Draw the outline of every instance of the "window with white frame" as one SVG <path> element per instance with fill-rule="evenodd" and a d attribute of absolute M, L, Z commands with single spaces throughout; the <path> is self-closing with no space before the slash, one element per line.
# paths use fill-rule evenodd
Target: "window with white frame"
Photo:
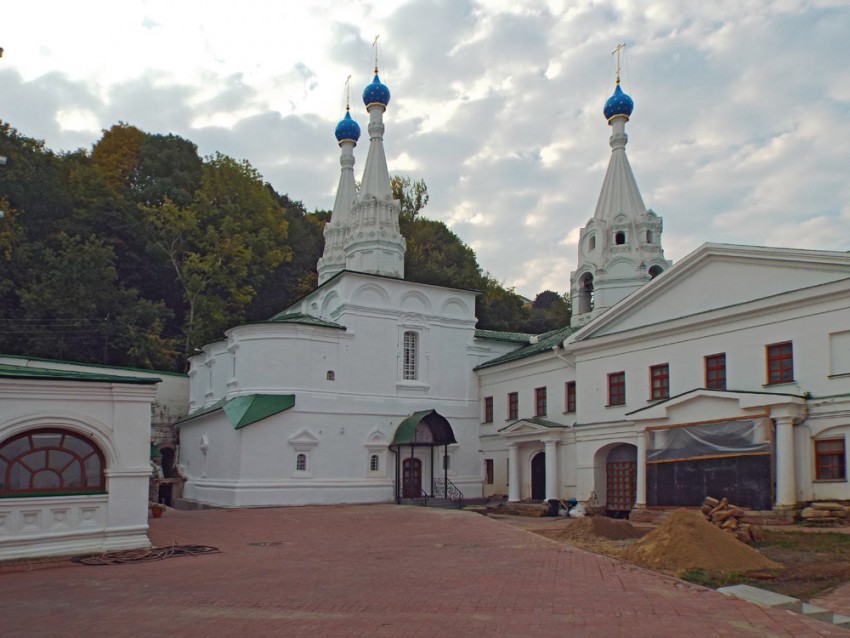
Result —
<path fill-rule="evenodd" d="M 419 336 L 417 332 L 413 331 L 405 331 L 403 335 L 403 351 L 402 378 L 405 380 L 417 380 L 418 376 L 418 346 Z"/>
<path fill-rule="evenodd" d="M 380 468 L 380 460 L 378 454 L 373 454 L 370 458 L 370 472 L 378 472 Z"/>

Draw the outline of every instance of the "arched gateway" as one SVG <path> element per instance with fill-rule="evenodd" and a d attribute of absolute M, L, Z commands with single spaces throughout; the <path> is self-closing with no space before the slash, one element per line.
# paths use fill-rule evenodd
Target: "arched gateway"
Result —
<path fill-rule="evenodd" d="M 414 413 L 402 421 L 397 428 L 390 447 L 395 453 L 395 496 L 397 503 L 403 498 L 418 498 L 427 497 L 452 498 L 456 496 L 451 493 L 457 490 L 448 479 L 448 445 L 457 443 L 449 421 L 432 409 Z M 435 464 L 434 449 L 442 447 L 442 455 Z"/>

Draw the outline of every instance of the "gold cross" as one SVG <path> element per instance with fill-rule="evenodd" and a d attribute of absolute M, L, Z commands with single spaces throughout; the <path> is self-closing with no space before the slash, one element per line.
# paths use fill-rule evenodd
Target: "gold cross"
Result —
<path fill-rule="evenodd" d="M 621 68 L 620 57 L 621 50 L 625 48 L 626 45 L 624 44 L 618 44 L 612 54 L 616 54 L 617 58 L 616 80 L 616 84 L 620 84 L 620 72 Z"/>

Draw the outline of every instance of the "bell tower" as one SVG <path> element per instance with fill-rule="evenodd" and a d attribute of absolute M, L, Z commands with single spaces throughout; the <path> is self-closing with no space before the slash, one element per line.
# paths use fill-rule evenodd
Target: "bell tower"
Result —
<path fill-rule="evenodd" d="M 571 276 L 572 327 L 581 327 L 668 268 L 672 263 L 664 258 L 661 237 L 663 228 L 662 219 L 645 206 L 625 152 L 628 137 L 624 129 L 634 109 L 634 101 L 620 88 L 619 55 L 622 45 L 617 48 L 618 61 L 617 78 L 614 93 L 607 101 L 603 110 L 606 120 L 613 130 L 609 141 L 612 153 L 594 214 L 580 233 L 578 248 L 578 266 Z"/>

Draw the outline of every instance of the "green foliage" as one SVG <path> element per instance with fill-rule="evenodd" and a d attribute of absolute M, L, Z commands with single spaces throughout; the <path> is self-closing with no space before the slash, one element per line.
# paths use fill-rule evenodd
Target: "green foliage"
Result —
<path fill-rule="evenodd" d="M 108 129 L 90 151 L 55 154 L 38 141 L 24 136 L 0 121 L 0 154 L 9 159 L 0 169 L 0 321 L 0 352 L 132 366 L 182 369 L 193 348 L 221 338 L 226 329 L 241 322 L 269 318 L 317 287 L 316 264 L 323 250 L 328 211 L 307 212 L 301 202 L 275 192 L 247 161 L 238 161 L 221 154 L 201 159 L 193 142 L 174 135 L 152 135 L 122 121 Z M 400 227 L 407 240 L 406 275 L 410 281 L 482 291 L 476 302 L 480 328 L 542 332 L 568 322 L 570 308 L 565 298 L 546 290 L 529 309 L 518 295 L 482 271 L 473 252 L 443 223 L 420 216 L 430 200 L 425 181 L 394 175 L 391 188 L 401 204 Z"/>
<path fill-rule="evenodd" d="M 391 177 L 391 189 L 393 198 L 399 200 L 400 204 L 400 223 L 410 222 L 416 219 L 420 211 L 428 204 L 429 198 L 427 190 L 427 186 L 423 180 L 412 180 L 407 176 L 400 176 L 396 175 Z"/>
<path fill-rule="evenodd" d="M 38 260 L 43 266 L 33 271 L 26 285 L 17 290 L 21 311 L 17 329 L 9 329 L 24 342 L 24 351 L 30 355 L 145 367 L 173 367 L 176 353 L 171 342 L 161 336 L 163 324 L 168 312 L 163 303 L 141 299 L 135 290 L 126 288 L 118 282 L 113 249 L 95 237 L 85 239 L 58 234 L 55 246 L 32 245 L 30 249 L 38 254 Z"/>
<path fill-rule="evenodd" d="M 737 572 L 733 572 L 722 574 L 712 574 L 701 568 L 688 568 L 679 573 L 677 576 L 683 580 L 704 586 L 714 588 L 747 582 L 750 580 Z"/>

